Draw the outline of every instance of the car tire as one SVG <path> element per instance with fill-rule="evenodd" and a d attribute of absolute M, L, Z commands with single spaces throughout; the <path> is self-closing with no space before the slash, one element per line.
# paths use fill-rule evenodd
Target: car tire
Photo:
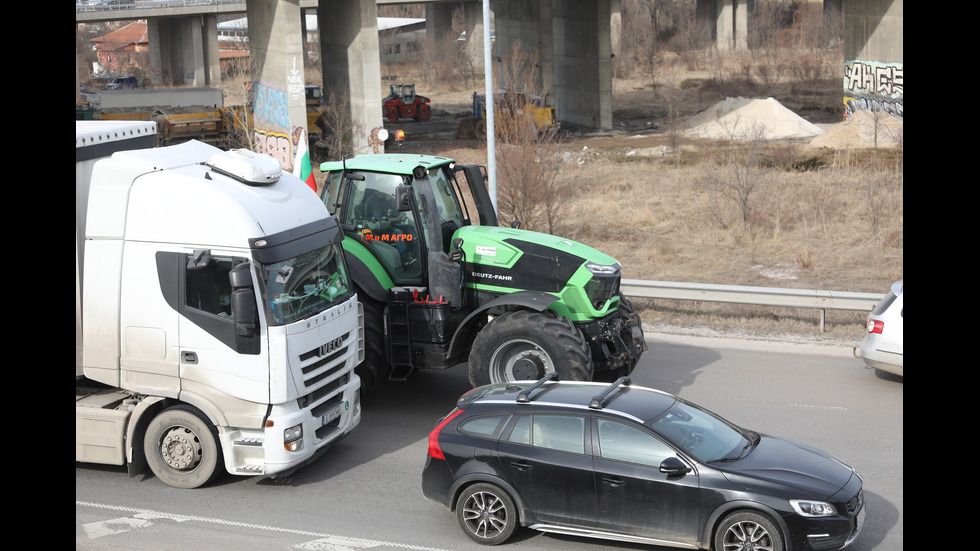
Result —
<path fill-rule="evenodd" d="M 782 534 L 780 530 L 769 516 L 752 511 L 740 511 L 727 515 L 719 524 L 714 534 L 713 551 L 745 551 L 755 549 L 765 549 L 771 551 L 784 551 L 785 547 Z"/>
<path fill-rule="evenodd" d="M 550 312 L 519 310 L 505 313 L 495 318 L 476 335 L 469 356 L 469 380 L 474 387 L 492 383 L 537 380 L 549 373 L 557 371 L 561 380 L 592 380 L 593 368 L 589 348 L 581 332 L 567 319 Z"/>
<path fill-rule="evenodd" d="M 495 485 L 484 483 L 477 483 L 466 488 L 460 495 L 456 503 L 456 518 L 463 531 L 476 542 L 487 545 L 496 545 L 504 542 L 512 536 L 519 522 L 516 507 L 512 498 L 504 491 Z"/>

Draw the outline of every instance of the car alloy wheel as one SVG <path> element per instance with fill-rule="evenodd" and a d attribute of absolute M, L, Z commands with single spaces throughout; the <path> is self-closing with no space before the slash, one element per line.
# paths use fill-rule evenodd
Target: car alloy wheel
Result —
<path fill-rule="evenodd" d="M 752 512 L 740 512 L 729 515 L 720 525 L 716 534 L 715 551 L 783 551 L 784 549 L 781 535 L 773 522 L 763 515 Z"/>
<path fill-rule="evenodd" d="M 457 503 L 457 519 L 464 532 L 474 540 L 480 543 L 494 545 L 504 542 L 512 535 L 517 526 L 516 508 L 512 499 L 498 487 L 488 484 L 481 483 L 468 487 L 462 494 Z"/>

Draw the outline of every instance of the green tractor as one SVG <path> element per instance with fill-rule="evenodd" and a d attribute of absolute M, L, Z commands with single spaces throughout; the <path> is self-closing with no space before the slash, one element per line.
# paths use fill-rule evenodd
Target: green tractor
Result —
<path fill-rule="evenodd" d="M 539 379 L 546 373 L 557 372 L 563 380 L 609 379 L 632 372 L 646 347 L 638 314 L 620 291 L 620 265 L 615 259 L 588 246 L 559 237 L 499 225 L 486 185 L 486 168 L 475 165 L 463 166 L 448 158 L 411 154 L 373 154 L 320 164 L 327 177 L 322 193 L 327 209 L 338 216 L 345 233 L 343 247 L 351 276 L 364 309 L 365 361 L 357 368 L 365 388 L 385 379 L 403 379 L 416 369 L 445 369 L 468 361 L 470 383 L 475 386 L 496 382 Z"/>

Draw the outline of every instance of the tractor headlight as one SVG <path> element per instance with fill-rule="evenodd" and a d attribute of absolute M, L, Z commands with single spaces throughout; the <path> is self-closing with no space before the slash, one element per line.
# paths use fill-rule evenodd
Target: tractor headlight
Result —
<path fill-rule="evenodd" d="M 586 268 L 592 273 L 596 275 L 611 275 L 616 274 L 620 271 L 621 267 L 619 263 L 616 263 L 612 265 L 601 265 L 590 261 L 586 264 Z"/>

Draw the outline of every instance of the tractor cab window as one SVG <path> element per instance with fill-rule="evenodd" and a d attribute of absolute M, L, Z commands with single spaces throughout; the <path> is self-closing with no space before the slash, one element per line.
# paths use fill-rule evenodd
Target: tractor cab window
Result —
<path fill-rule="evenodd" d="M 428 171 L 428 175 L 435 197 L 434 197 L 439 216 L 442 235 L 436 240 L 428 242 L 441 244 L 444 251 L 448 253 L 450 249 L 452 236 L 458 229 L 466 224 L 466 218 L 456 193 L 457 188 L 448 171 L 443 168 Z"/>
<path fill-rule="evenodd" d="M 358 232 L 360 240 L 375 254 L 393 280 L 400 285 L 419 283 L 421 279 L 420 247 L 418 230 L 414 214 L 411 210 L 398 211 L 395 199 L 397 187 L 405 182 L 399 175 L 363 172 L 364 180 L 349 180 L 349 194 L 344 220 Z"/>

